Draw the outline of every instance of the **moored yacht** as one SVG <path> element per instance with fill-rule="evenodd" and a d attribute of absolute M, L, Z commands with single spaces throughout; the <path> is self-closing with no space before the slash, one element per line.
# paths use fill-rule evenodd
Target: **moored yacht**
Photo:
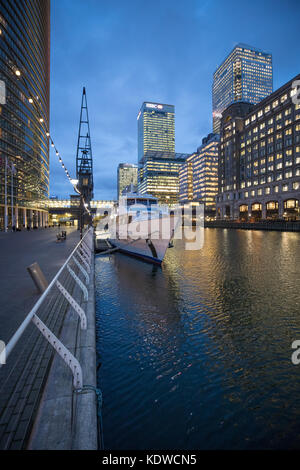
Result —
<path fill-rule="evenodd" d="M 110 219 L 109 227 L 111 234 L 109 238 L 110 243 L 124 253 L 137 257 L 152 263 L 161 264 L 164 258 L 166 251 L 171 243 L 178 221 L 175 216 L 171 216 L 168 207 L 158 205 L 157 198 L 147 194 L 129 193 L 122 197 L 121 196 L 119 204 L 112 213 Z"/>

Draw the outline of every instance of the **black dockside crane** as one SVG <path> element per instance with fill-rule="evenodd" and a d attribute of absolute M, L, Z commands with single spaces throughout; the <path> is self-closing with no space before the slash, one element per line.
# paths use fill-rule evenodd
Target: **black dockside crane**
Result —
<path fill-rule="evenodd" d="M 79 220 L 80 236 L 81 238 L 84 225 L 92 223 L 92 220 L 90 202 L 93 197 L 93 164 L 91 143 L 89 122 L 87 100 L 85 86 L 83 89 L 81 107 L 79 128 L 76 159 L 76 177 L 78 181 L 77 186 L 78 191 L 80 194 L 80 211 Z"/>

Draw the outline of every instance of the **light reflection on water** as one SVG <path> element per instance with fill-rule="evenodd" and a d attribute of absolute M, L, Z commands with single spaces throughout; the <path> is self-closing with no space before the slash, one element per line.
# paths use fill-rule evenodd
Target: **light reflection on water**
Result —
<path fill-rule="evenodd" d="M 154 449 L 275 448 L 300 447 L 300 387 L 299 380 L 300 368 L 291 364 L 291 344 L 294 339 L 300 339 L 300 234 L 287 233 L 206 229 L 204 248 L 199 251 L 185 251 L 180 240 L 169 250 L 162 269 L 120 254 L 98 258 L 96 262 L 96 276 L 97 346 L 100 365 L 98 377 L 104 400 L 103 409 L 104 437 L 105 447 L 112 449 Z"/>

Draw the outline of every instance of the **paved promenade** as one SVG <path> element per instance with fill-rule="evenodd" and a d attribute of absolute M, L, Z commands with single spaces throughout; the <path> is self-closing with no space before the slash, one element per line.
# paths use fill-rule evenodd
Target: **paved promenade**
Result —
<path fill-rule="evenodd" d="M 34 262 L 38 263 L 48 281 L 52 279 L 69 255 L 79 240 L 79 231 L 72 229 L 67 229 L 67 238 L 65 242 L 56 243 L 57 229 L 49 228 L 12 233 L 0 233 L 0 269 L 1 273 L 0 302 L 0 339 L 8 342 L 11 337 L 40 296 L 26 268 Z M 37 410 L 39 400 L 47 378 L 53 355 L 53 349 L 44 339 L 33 324 L 30 324 L 5 365 L 0 370 L 0 449 L 19 449 L 26 448 L 29 435 Z M 54 301 L 51 308 L 45 310 L 43 319 L 56 335 L 59 335 L 64 319 L 64 313 L 67 307 L 67 301 L 62 302 L 61 297 L 54 293 Z"/>
<path fill-rule="evenodd" d="M 39 297 L 37 290 L 26 268 L 34 262 L 38 263 L 49 283 L 64 262 L 79 240 L 79 231 L 72 228 L 62 228 L 68 232 L 66 242 L 56 243 L 57 228 L 47 228 L 11 233 L 13 232 L 6 233 L 0 232 L 0 276 L 1 280 L 0 289 L 0 339 L 7 343 Z"/>

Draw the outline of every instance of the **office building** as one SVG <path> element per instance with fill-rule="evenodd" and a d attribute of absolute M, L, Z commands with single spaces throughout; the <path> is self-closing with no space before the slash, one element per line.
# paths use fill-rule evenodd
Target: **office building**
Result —
<path fill-rule="evenodd" d="M 213 77 L 212 96 L 213 118 L 213 133 L 220 133 L 220 121 L 223 111 L 231 104 L 239 101 L 248 102 L 254 104 L 258 103 L 273 91 L 272 64 L 272 55 L 268 53 L 244 44 L 238 44 L 230 53 L 214 73 Z"/>
<path fill-rule="evenodd" d="M 179 204 L 186 204 L 192 201 L 194 196 L 193 187 L 193 160 L 197 154 L 195 153 L 187 156 L 185 163 L 180 166 L 179 173 Z"/>
<path fill-rule="evenodd" d="M 121 163 L 118 165 L 117 176 L 117 186 L 118 200 L 122 194 L 123 190 L 130 185 L 137 186 L 138 167 L 134 164 L 125 163 Z"/>
<path fill-rule="evenodd" d="M 181 166 L 185 161 L 186 154 L 175 154 L 175 107 L 172 105 L 150 102 L 144 102 L 137 116 L 138 124 L 138 192 L 150 194 L 158 198 L 159 203 L 171 205 L 178 202 L 179 192 L 179 170 Z"/>
<path fill-rule="evenodd" d="M 296 80 L 300 80 L 300 75 L 297 76 L 256 105 L 245 103 L 235 103 L 229 106 L 223 113 L 221 124 L 219 171 L 218 179 L 219 191 L 217 198 L 217 216 L 221 218 L 246 220 L 273 219 L 299 219 L 300 181 L 300 106 L 298 102 Z"/>
<path fill-rule="evenodd" d="M 139 166 L 139 184 L 138 186 L 139 192 L 150 194 L 158 198 L 158 203 L 172 205 L 178 203 L 179 199 L 179 172 L 181 167 L 185 162 L 187 154 L 182 154 L 171 152 L 159 152 L 149 151 L 144 154 Z"/>
<path fill-rule="evenodd" d="M 205 213 L 208 215 L 214 215 L 216 207 L 215 202 L 216 196 L 218 192 L 218 165 L 219 143 L 219 134 L 208 134 L 208 136 L 202 139 L 202 145 L 198 148 L 196 152 L 188 156 L 185 163 L 182 167 L 179 174 L 180 186 L 180 202 L 185 203 L 193 201 L 205 204 L 204 205 Z"/>
<path fill-rule="evenodd" d="M 48 220 L 47 201 L 49 194 L 49 144 L 46 132 L 49 127 L 50 32 L 50 0 L 18 2 L 11 0 L 1 0 L 0 5 L 0 79 L 1 86 L 0 123 L 0 226 L 3 230 L 7 220 L 7 227 L 38 226 L 46 225 Z"/>
<path fill-rule="evenodd" d="M 208 214 L 213 214 L 216 208 L 215 203 L 216 196 L 218 192 L 218 166 L 219 144 L 219 134 L 210 134 L 202 140 L 202 145 L 198 147 L 197 152 L 193 161 L 193 200 L 204 203 L 205 207 L 205 212 Z"/>
<path fill-rule="evenodd" d="M 162 152 L 175 153 L 175 109 L 173 105 L 149 102 L 144 102 L 142 105 L 137 117 L 138 123 L 138 161 L 140 165 L 142 159 L 147 152 Z"/>

